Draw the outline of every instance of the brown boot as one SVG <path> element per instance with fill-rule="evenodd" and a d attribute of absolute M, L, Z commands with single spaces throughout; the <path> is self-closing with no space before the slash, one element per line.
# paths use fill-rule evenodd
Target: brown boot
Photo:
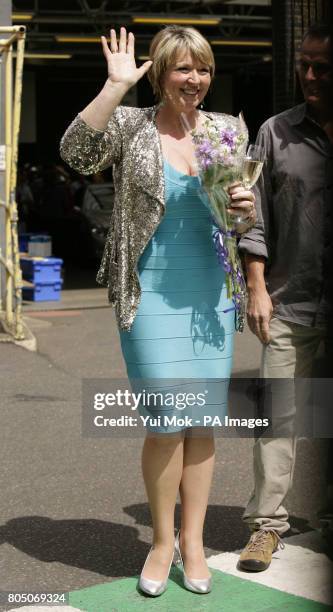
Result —
<path fill-rule="evenodd" d="M 279 547 L 284 548 L 280 538 L 275 531 L 258 530 L 253 532 L 249 541 L 240 556 L 238 566 L 239 569 L 247 571 L 262 571 L 268 568 L 272 559 L 272 555 Z"/>

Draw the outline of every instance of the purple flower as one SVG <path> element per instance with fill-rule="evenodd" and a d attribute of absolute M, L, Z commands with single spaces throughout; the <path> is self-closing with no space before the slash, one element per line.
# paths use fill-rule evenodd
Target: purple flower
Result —
<path fill-rule="evenodd" d="M 198 153 L 201 155 L 210 155 L 212 152 L 213 146 L 212 148 L 212 143 L 208 140 L 207 139 L 202 141 L 198 148 Z"/>
<path fill-rule="evenodd" d="M 203 170 L 206 170 L 213 162 L 212 156 L 213 158 L 214 149 L 210 140 L 204 139 L 197 148 L 196 153 L 200 164 Z"/>
<path fill-rule="evenodd" d="M 221 143 L 226 145 L 232 149 L 232 151 L 235 147 L 235 143 L 236 131 L 231 128 L 227 129 L 221 130 L 220 135 Z"/>
<path fill-rule="evenodd" d="M 205 170 L 211 166 L 212 164 L 213 163 L 211 158 L 209 157 L 204 157 L 200 159 L 200 163 L 203 170 Z"/>

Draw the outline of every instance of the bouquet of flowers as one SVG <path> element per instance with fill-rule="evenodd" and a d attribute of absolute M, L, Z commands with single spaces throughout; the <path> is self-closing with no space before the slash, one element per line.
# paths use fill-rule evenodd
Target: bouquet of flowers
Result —
<path fill-rule="evenodd" d="M 213 236 L 218 258 L 226 273 L 227 297 L 232 298 L 236 311 L 236 329 L 242 332 L 244 327 L 246 287 L 237 246 L 237 233 L 234 226 L 232 216 L 227 212 L 231 202 L 228 190 L 232 183 L 242 181 L 242 169 L 248 141 L 248 130 L 241 115 L 233 123 L 226 121 L 224 126 L 208 119 L 201 130 L 191 130 L 202 186 L 209 197 L 202 198 L 219 229 L 214 232 Z M 189 127 L 184 117 L 185 128 Z"/>

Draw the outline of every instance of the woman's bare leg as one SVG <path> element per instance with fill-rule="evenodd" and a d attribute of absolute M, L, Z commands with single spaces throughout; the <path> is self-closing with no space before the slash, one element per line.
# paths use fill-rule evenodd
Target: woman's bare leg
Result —
<path fill-rule="evenodd" d="M 175 506 L 183 469 L 183 447 L 184 439 L 182 434 L 165 434 L 157 436 L 148 435 L 145 440 L 142 453 L 142 470 L 151 512 L 154 533 L 153 540 L 154 549 L 148 559 L 143 572 L 144 577 L 154 580 L 161 580 L 165 579 L 173 554 L 174 546 L 174 516 Z"/>
<path fill-rule="evenodd" d="M 210 575 L 204 554 L 203 543 L 203 529 L 212 479 L 215 459 L 215 445 L 213 432 L 211 436 L 203 437 L 185 437 L 184 444 L 184 454 L 183 473 L 180 486 L 181 505 L 181 519 L 180 546 L 184 562 L 186 575 L 190 578 L 206 579 Z"/>

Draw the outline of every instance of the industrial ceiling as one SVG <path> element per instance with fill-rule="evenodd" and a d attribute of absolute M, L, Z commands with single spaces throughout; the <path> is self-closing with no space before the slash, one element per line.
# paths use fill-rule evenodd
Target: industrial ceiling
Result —
<path fill-rule="evenodd" d="M 12 0 L 13 24 L 23 23 L 27 28 L 27 61 L 38 64 L 51 61 L 61 63 L 65 66 L 94 66 L 101 62 L 100 35 L 108 33 L 109 28 L 124 25 L 134 33 L 136 38 L 136 53 L 139 59 L 144 59 L 148 54 L 149 43 L 153 36 L 166 23 L 181 23 L 197 27 L 211 42 L 218 64 L 223 61 L 224 69 L 231 69 L 240 65 L 270 61 L 271 47 L 271 0 L 231 0 L 227 1 L 207 0 L 111 0 Z"/>

